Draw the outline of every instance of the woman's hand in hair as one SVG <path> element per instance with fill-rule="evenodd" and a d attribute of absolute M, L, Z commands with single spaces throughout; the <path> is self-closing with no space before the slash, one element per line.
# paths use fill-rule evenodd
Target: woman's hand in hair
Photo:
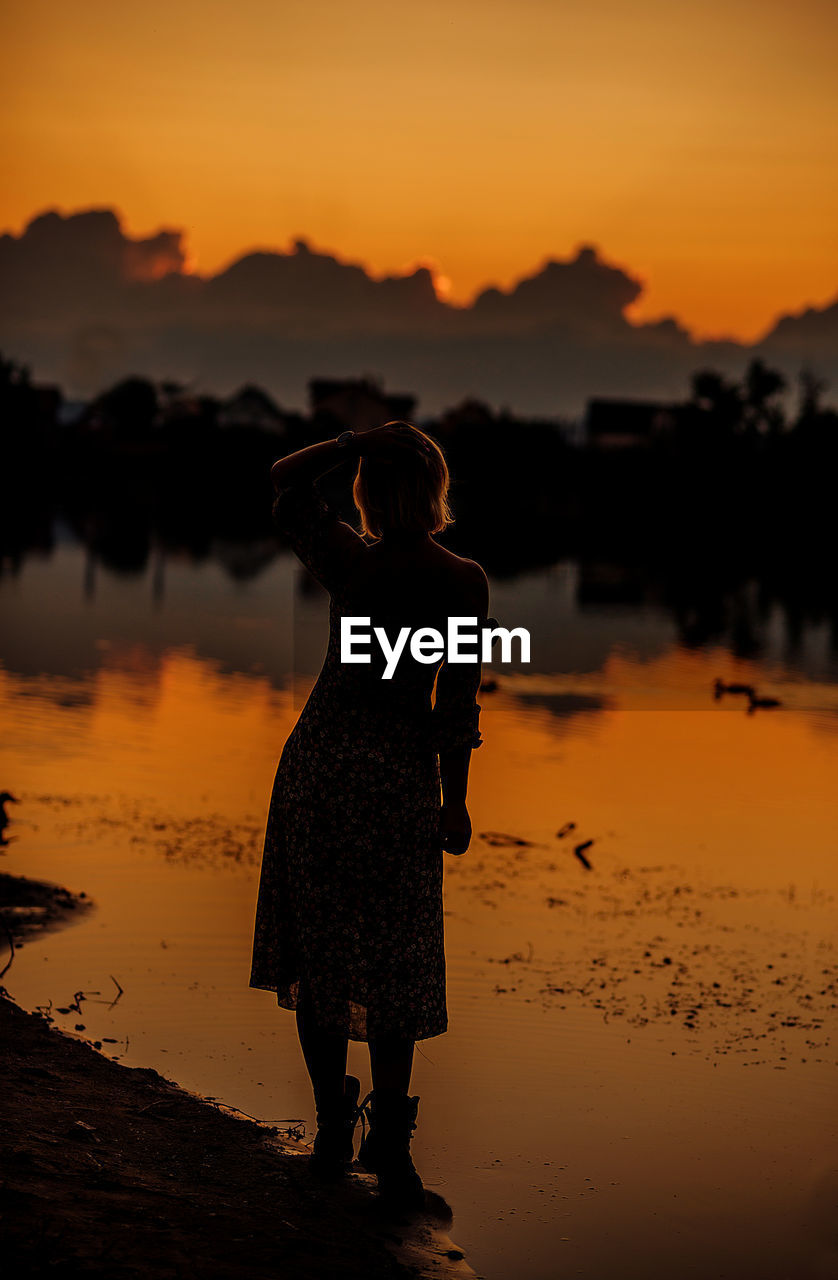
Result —
<path fill-rule="evenodd" d="M 470 843 L 472 832 L 471 822 L 465 802 L 443 804 L 440 814 L 440 837 L 443 851 L 459 856 L 466 852 Z"/>
<path fill-rule="evenodd" d="M 380 458 L 390 456 L 404 449 L 410 449 L 415 452 L 417 448 L 417 435 L 404 424 L 387 424 L 356 435 L 355 447 L 360 456 Z"/>

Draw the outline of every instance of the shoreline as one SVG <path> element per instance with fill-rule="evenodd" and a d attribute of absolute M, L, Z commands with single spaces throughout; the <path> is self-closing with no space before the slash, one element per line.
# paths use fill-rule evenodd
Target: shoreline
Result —
<path fill-rule="evenodd" d="M 385 1218 L 378 1207 L 373 1176 L 354 1172 L 337 1187 L 324 1187 L 310 1174 L 304 1143 L 193 1094 L 148 1068 L 130 1068 L 103 1055 L 92 1043 L 71 1037 L 51 1025 L 48 1015 L 25 1012 L 0 985 L 0 1069 L 3 1075 L 0 1238 L 5 1259 L 13 1261 L 16 1276 L 40 1275 L 60 1267 L 61 1273 L 173 1280 L 183 1276 L 274 1280 L 278 1272 L 292 1268 L 296 1280 L 423 1280 L 430 1277 L 463 1280 L 476 1275 L 445 1232 L 451 1220 L 442 1201 L 440 1211 L 398 1220 Z M 95 904 L 58 886 L 0 873 L 0 928 L 6 948 L 0 968 L 10 968 L 19 947 L 33 937 L 81 918 Z"/>

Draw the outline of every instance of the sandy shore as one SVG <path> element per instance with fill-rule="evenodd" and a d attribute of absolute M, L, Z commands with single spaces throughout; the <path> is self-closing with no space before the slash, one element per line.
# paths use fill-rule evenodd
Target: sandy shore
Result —
<path fill-rule="evenodd" d="M 23 1012 L 0 987 L 0 1068 L 3 1084 L 0 1108 L 0 1241 L 2 1256 L 16 1277 L 50 1274 L 148 1278 L 293 1276 L 299 1280 L 394 1280 L 422 1277 L 465 1277 L 475 1275 L 446 1234 L 445 1205 L 427 1216 L 393 1222 L 381 1216 L 371 1178 L 358 1172 L 338 1188 L 324 1188 L 310 1176 L 305 1147 L 299 1142 L 193 1096 L 151 1070 L 128 1068 L 107 1058 L 93 1046 L 57 1031 L 45 1016 Z M 87 900 L 58 887 L 0 874 L 0 932 L 4 948 L 1 970 L 31 932 L 57 926 L 87 909 Z"/>

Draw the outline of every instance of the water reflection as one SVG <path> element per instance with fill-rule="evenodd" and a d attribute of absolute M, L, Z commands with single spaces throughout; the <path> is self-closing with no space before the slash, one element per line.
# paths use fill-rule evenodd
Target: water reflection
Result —
<path fill-rule="evenodd" d="M 418 1056 L 415 1087 L 428 1116 L 417 1151 L 424 1170 L 455 1208 L 457 1240 L 487 1280 L 547 1280 L 565 1243 L 572 1243 L 573 1273 L 594 1280 L 615 1273 L 629 1234 L 637 1258 L 657 1252 L 660 1275 L 676 1272 L 686 1236 L 703 1275 L 718 1272 L 720 1238 L 735 1273 L 780 1277 L 809 1247 L 784 1209 L 788 1194 L 805 1194 L 810 1171 L 830 1152 L 837 969 L 834 944 L 835 834 L 834 741 L 815 733 L 819 717 L 794 711 L 763 721 L 723 712 L 709 690 L 710 659 L 691 654 L 705 702 L 695 711 L 654 710 L 651 686 L 646 710 L 591 706 L 557 718 L 549 692 L 542 701 L 501 687 L 484 705 L 485 746 L 473 759 L 473 809 L 478 837 L 468 857 L 446 863 L 446 900 L 451 1030 Z M 17 842 L 4 851 L 7 870 L 84 888 L 97 904 L 91 920 L 20 952 L 5 982 L 23 1005 L 65 1007 L 73 990 L 108 991 L 113 973 L 126 993 L 117 1006 L 85 1005 L 85 1030 L 130 1065 L 153 1066 L 186 1085 L 262 1116 L 312 1116 L 291 1018 L 247 986 L 254 899 L 266 800 L 278 753 L 296 715 L 291 694 L 260 673 L 227 671 L 183 647 L 154 652 L 128 645 L 100 651 L 101 666 L 69 683 L 65 676 L 0 674 L 0 776 L 14 783 Z M 675 654 L 643 667 L 660 684 Z M 586 841 L 590 871 L 573 854 Z M 521 1089 L 521 1047 L 527 1062 L 527 1088 Z M 87 689 L 85 701 L 66 697 L 72 687 Z M 724 1234 L 705 1229 L 722 1214 Z M 764 1221 L 777 1223 L 768 1248 Z M 72 1033 L 73 1012 L 57 1024 Z"/>
<path fill-rule="evenodd" d="M 553 1278 L 559 1258 L 575 1276 L 647 1275 L 653 1250 L 659 1274 L 677 1273 L 686 1249 L 700 1274 L 718 1274 L 721 1258 L 732 1274 L 795 1275 L 811 1244 L 788 1214 L 788 1198 L 813 1196 L 834 1139 L 834 1026 L 838 972 L 834 939 L 836 801 L 834 759 L 838 696 L 831 618 L 804 611 L 793 628 L 787 608 L 753 585 L 728 596 L 702 644 L 683 643 L 691 607 L 654 577 L 568 559 L 546 569 L 493 583 L 493 612 L 533 632 L 533 666 L 499 671 L 496 690 L 482 697 L 485 744 L 472 763 L 475 829 L 514 837 L 513 845 L 478 838 L 469 857 L 445 865 L 451 1030 L 418 1057 L 416 1082 L 427 1116 L 418 1152 L 424 1170 L 455 1207 L 457 1239 L 478 1271 L 492 1280 Z M 256 874 L 269 790 L 279 752 L 322 657 L 326 599 L 289 557 L 267 543 L 207 543 L 200 556 L 152 543 L 141 572 L 118 571 L 63 525 L 46 542 L 0 582 L 4 634 L 0 651 L 0 782 L 19 798 L 3 865 L 11 872 L 67 883 L 95 898 L 97 912 L 81 926 L 24 948 L 4 982 L 24 1005 L 65 1005 L 73 990 L 108 990 L 112 972 L 126 991 L 118 1006 L 85 1008 L 88 1037 L 119 1040 L 118 1055 L 262 1116 L 312 1116 L 291 1019 L 247 985 Z M 747 683 L 783 698 L 782 710 L 748 717 L 743 700 L 714 698 L 714 679 Z M 735 656 L 742 615 L 761 646 L 757 655 Z M 588 870 L 573 853 L 587 840 Z"/>
<path fill-rule="evenodd" d="M 0 596 L 5 606 L 1 657 L 8 669 L 21 673 L 75 676 L 104 667 L 141 663 L 152 669 L 168 649 L 185 646 L 226 670 L 262 672 L 278 688 L 293 675 L 316 675 L 322 658 L 326 596 L 270 535 L 243 542 L 211 536 L 201 548 L 170 547 L 137 526 L 133 514 L 112 523 L 90 518 L 80 531 L 57 522 L 23 558 L 6 558 Z M 492 674 L 614 676 L 621 661 L 622 693 L 630 698 L 641 667 L 678 652 L 683 660 L 679 677 L 669 682 L 671 706 L 694 705 L 685 685 L 695 674 L 687 659 L 690 652 L 712 654 L 717 665 L 709 677 L 729 679 L 744 672 L 769 681 L 803 679 L 825 684 L 838 683 L 835 619 L 820 602 L 805 610 L 799 600 L 780 599 L 764 581 L 748 580 L 709 587 L 707 575 L 686 564 L 680 574 L 661 575 L 659 568 L 599 559 L 563 560 L 548 568 L 492 582 L 494 614 L 507 625 L 528 627 L 532 637 L 532 662 L 526 669 L 514 664 Z"/>

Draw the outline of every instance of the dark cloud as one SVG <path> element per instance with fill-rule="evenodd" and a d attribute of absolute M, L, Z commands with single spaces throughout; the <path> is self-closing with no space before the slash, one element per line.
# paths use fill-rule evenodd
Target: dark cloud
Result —
<path fill-rule="evenodd" d="M 20 236 L 0 235 L 0 349 L 32 365 L 40 379 L 59 381 L 71 395 L 87 395 L 129 373 L 178 379 L 223 394 L 246 382 L 258 382 L 287 407 L 303 406 L 309 377 L 373 375 L 420 397 L 420 412 L 431 413 L 471 395 L 524 414 L 577 415 L 591 395 L 679 396 L 685 392 L 694 369 L 711 365 L 728 374 L 740 373 L 752 355 L 764 353 L 793 377 L 803 362 L 829 380 L 838 380 L 838 305 L 783 318 L 758 348 L 733 343 L 698 344 L 674 318 L 637 326 L 626 319 L 626 309 L 642 294 L 642 282 L 586 245 L 567 261 L 550 260 L 508 290 L 486 288 L 469 307 L 450 306 L 436 296 L 431 272 L 422 267 L 407 275 L 375 279 L 363 265 L 346 262 L 299 239 L 287 252 L 247 252 L 214 277 L 189 275 L 180 232 L 166 228 L 147 238 L 130 238 L 113 210 L 98 209 L 65 216 L 53 210 L 34 218 Z"/>
<path fill-rule="evenodd" d="M 604 263 L 599 257 L 595 247 L 584 245 L 570 261 L 549 260 L 533 275 L 522 279 L 507 293 L 493 287 L 485 290 L 474 301 L 472 311 L 474 321 L 494 321 L 498 327 L 508 331 L 523 332 L 555 327 L 568 327 L 597 335 L 619 329 L 625 324 L 624 310 L 642 294 L 642 284 L 621 269 Z"/>
<path fill-rule="evenodd" d="M 775 326 L 763 341 L 763 345 L 780 351 L 785 347 L 791 349 L 803 349 L 804 354 L 828 348 L 838 352 L 838 297 L 834 302 L 821 309 L 809 308 L 796 315 L 788 314 L 780 317 Z"/>
<path fill-rule="evenodd" d="M 238 259 L 227 269 L 206 281 L 204 302 L 216 315 L 233 313 L 283 326 L 281 331 L 293 334 L 302 332 L 344 334 L 360 327 L 369 332 L 413 331 L 443 324 L 447 309 L 436 296 L 430 271 L 421 267 L 408 276 L 374 280 L 362 266 L 341 261 L 331 255 L 314 251 L 305 240 L 297 240 L 289 253 L 253 252 Z"/>
<path fill-rule="evenodd" d="M 157 281 L 172 273 L 181 273 L 185 263 L 180 231 L 162 230 L 148 239 L 132 239 L 124 234 L 118 216 L 110 209 L 86 211 L 66 217 L 52 210 L 33 218 L 19 238 L 8 234 L 0 236 L 0 287 L 2 291 L 4 317 L 17 315 L 35 320 L 48 309 L 57 307 L 74 315 L 104 304 L 119 305 L 132 282 Z"/>

